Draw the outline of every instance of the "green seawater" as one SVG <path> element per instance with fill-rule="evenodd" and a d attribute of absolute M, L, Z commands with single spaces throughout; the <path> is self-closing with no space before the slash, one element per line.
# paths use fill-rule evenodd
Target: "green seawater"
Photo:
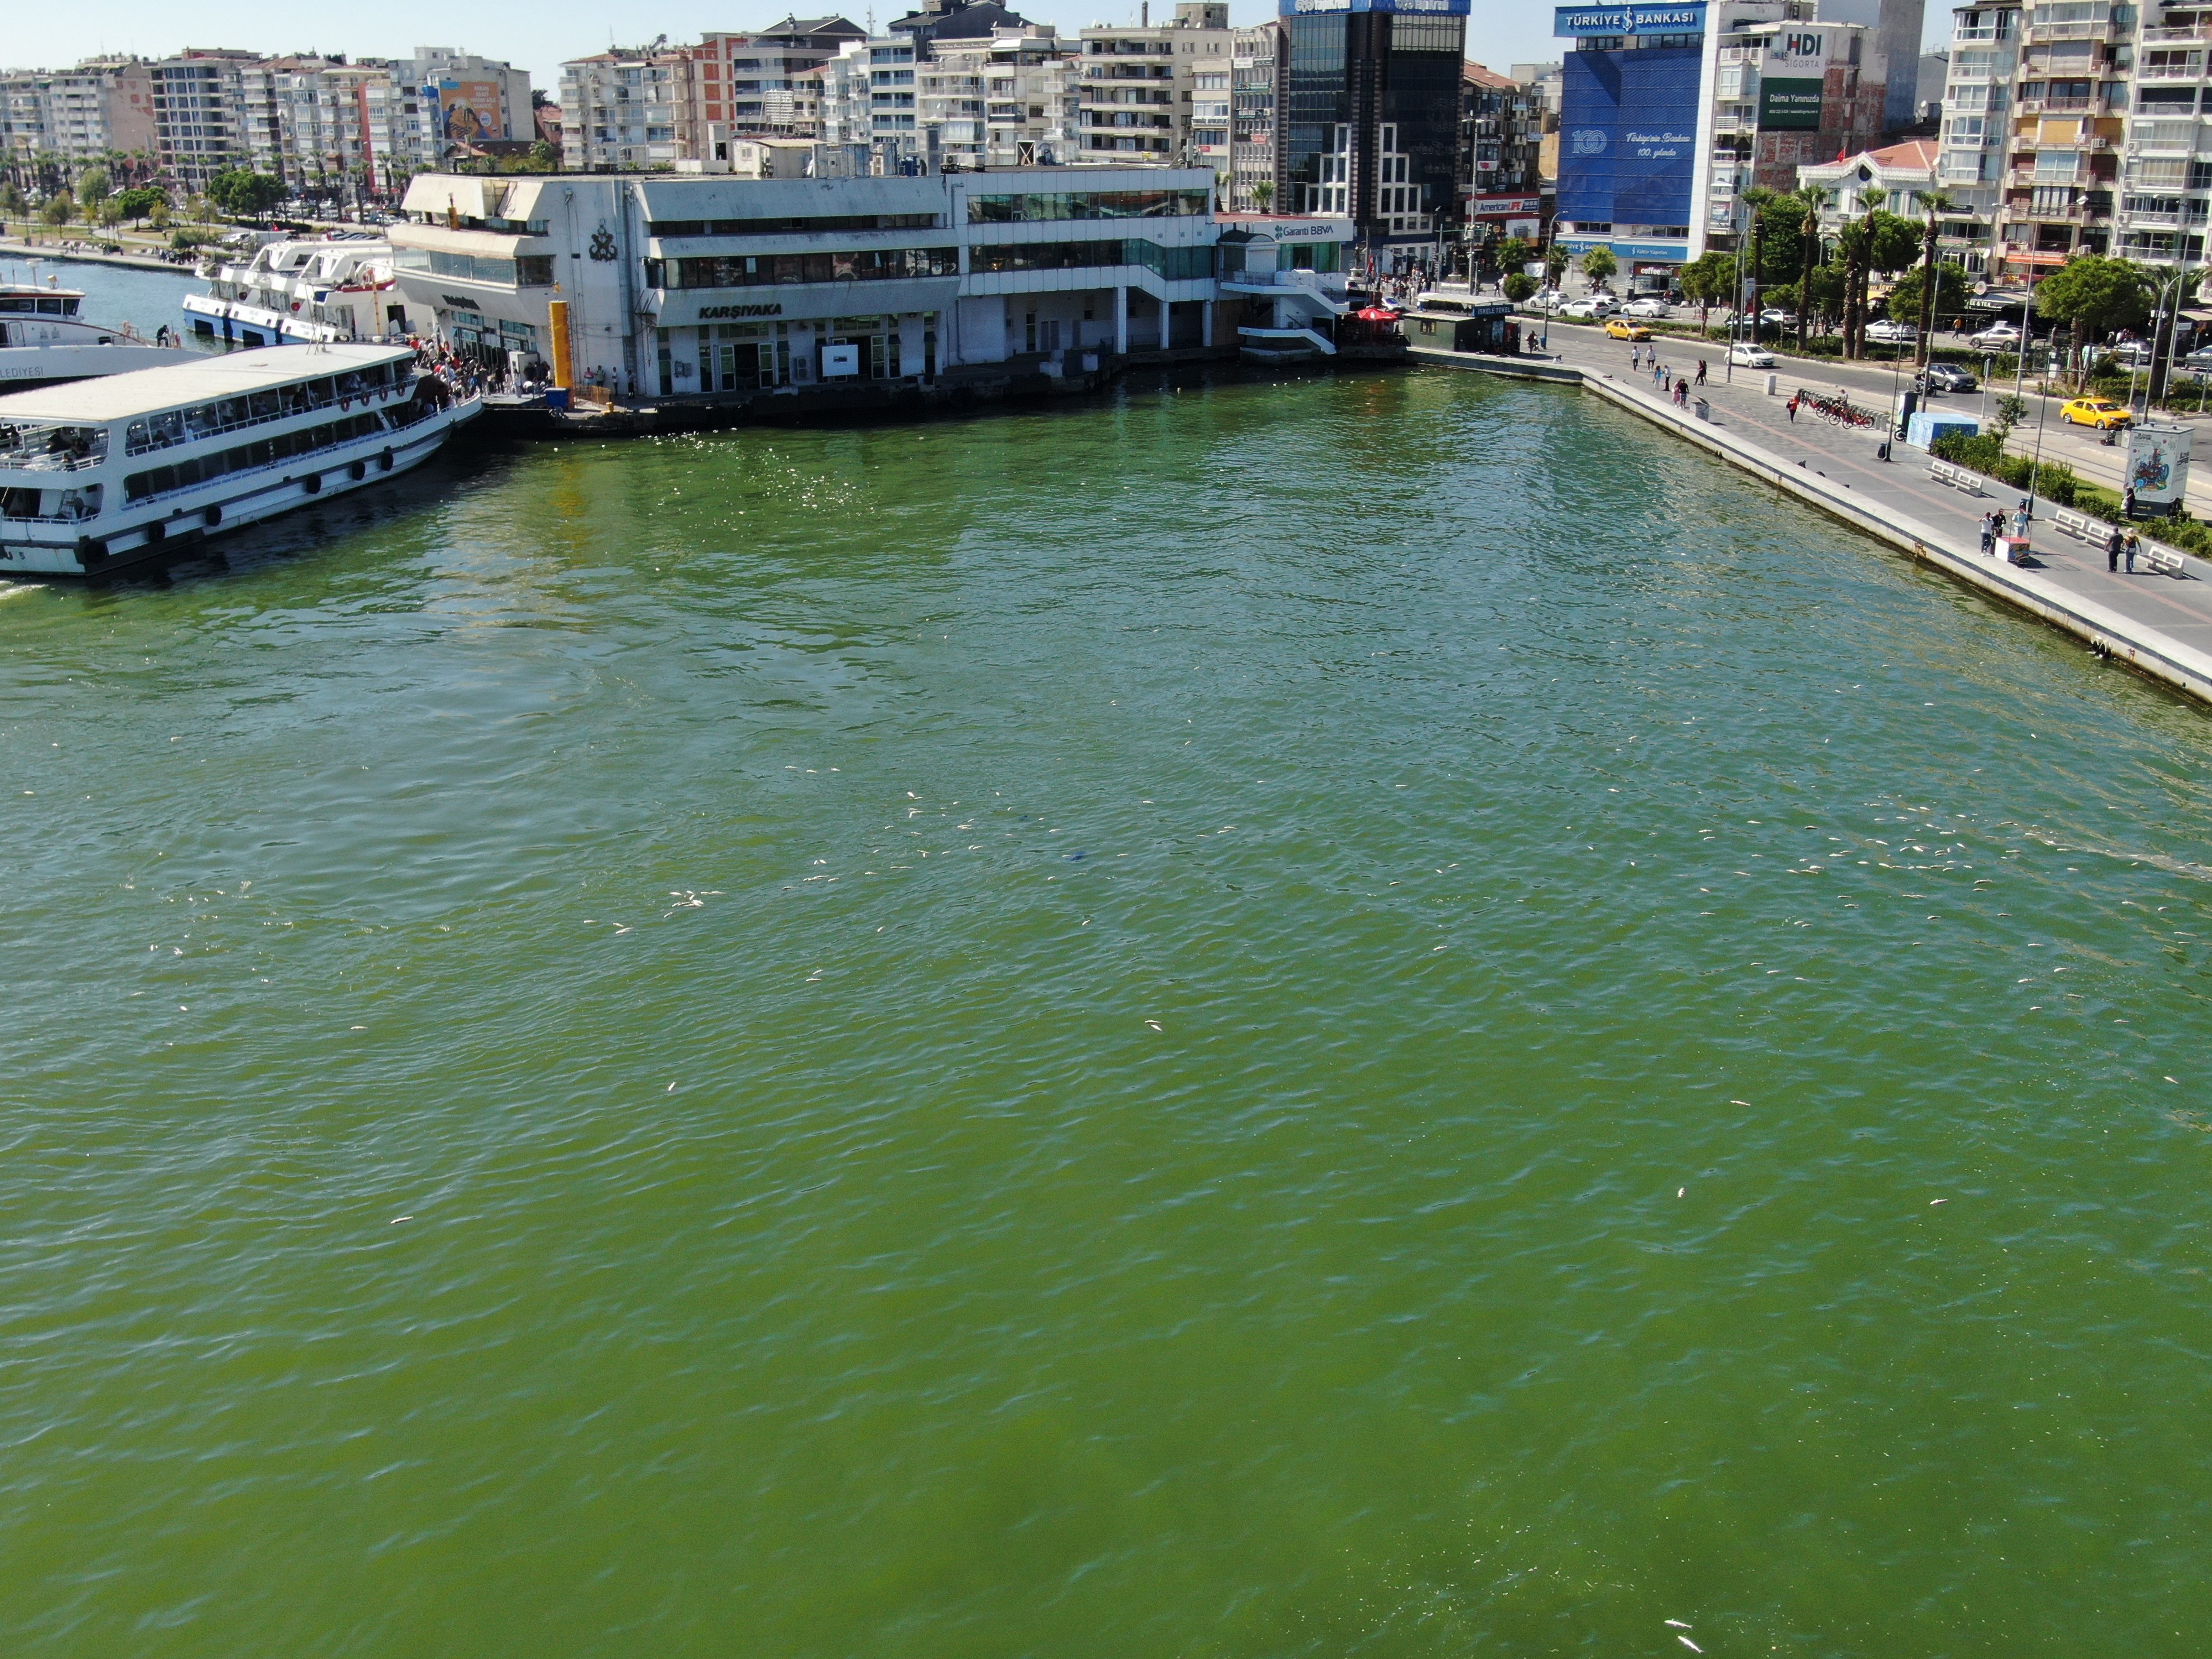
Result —
<path fill-rule="evenodd" d="M 473 456 L 250 532 L 163 581 L 14 589 L 0 604 L 5 1110 L 0 1122 L 0 1650 L 12 1655 L 1027 1656 L 1640 1655 L 2189 1656 L 2209 1607 L 2212 726 L 2205 714 L 1574 392 L 1421 373 L 1128 388 L 1108 402 L 858 431 L 779 430 Z"/>

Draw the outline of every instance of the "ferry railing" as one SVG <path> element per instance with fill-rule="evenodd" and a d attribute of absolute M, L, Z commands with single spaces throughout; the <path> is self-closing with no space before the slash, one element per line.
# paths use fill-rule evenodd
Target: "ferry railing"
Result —
<path fill-rule="evenodd" d="M 107 454 L 106 431 L 103 428 L 46 428 L 26 435 L 20 428 L 8 431 L 9 446 L 0 449 L 0 469 L 33 472 L 72 471 L 92 469 L 105 461 Z M 57 434 L 64 431 L 85 435 L 61 440 L 62 447 L 55 447 Z"/>
<path fill-rule="evenodd" d="M 179 418 L 183 429 L 174 434 L 148 432 L 144 437 L 126 439 L 125 453 L 128 457 L 146 454 L 262 424 L 333 408 L 343 410 L 356 403 L 381 408 L 407 399 L 412 386 L 403 388 L 369 388 L 345 398 L 335 393 L 322 398 L 311 393 L 295 399 L 283 394 L 285 405 L 274 413 L 252 414 L 241 421 L 188 422 Z M 240 394 L 249 398 L 263 394 Z"/>

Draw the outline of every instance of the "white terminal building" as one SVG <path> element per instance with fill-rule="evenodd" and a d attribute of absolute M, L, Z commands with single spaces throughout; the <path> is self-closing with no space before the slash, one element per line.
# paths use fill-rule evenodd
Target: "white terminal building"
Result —
<path fill-rule="evenodd" d="M 1120 353 L 1215 345 L 1217 319 L 1215 175 L 1210 168 L 1084 167 L 906 176 L 744 179 L 714 175 L 419 175 L 409 184 L 402 222 L 391 227 L 396 279 L 415 317 L 431 317 L 442 337 L 489 356 L 520 351 L 555 364 L 554 319 L 563 318 L 573 380 L 644 397 L 744 392 L 854 380 L 935 379 L 958 369 L 1090 351 Z"/>

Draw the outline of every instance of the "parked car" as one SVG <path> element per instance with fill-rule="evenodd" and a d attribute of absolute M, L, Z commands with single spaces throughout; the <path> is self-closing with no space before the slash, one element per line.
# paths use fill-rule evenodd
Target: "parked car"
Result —
<path fill-rule="evenodd" d="M 1938 362 L 1930 364 L 1925 374 L 1926 387 L 1930 391 L 1956 392 L 1966 392 L 1978 390 L 1978 381 L 1974 375 L 1951 363 Z"/>
<path fill-rule="evenodd" d="M 1594 295 L 1570 301 L 1561 307 L 1559 314 L 1565 319 L 1582 320 L 1600 320 L 1618 308 L 1618 302 L 1609 295 Z"/>
<path fill-rule="evenodd" d="M 1914 326 L 1887 319 L 1879 319 L 1865 326 L 1865 337 L 1870 341 L 1887 343 L 1901 344 L 1911 343 L 1917 340 L 1917 330 Z"/>
<path fill-rule="evenodd" d="M 1662 299 L 1648 296 L 1631 301 L 1622 307 L 1622 314 L 1630 317 L 1651 319 L 1664 319 L 1671 316 L 1671 307 Z"/>
<path fill-rule="evenodd" d="M 2091 396 L 2070 399 L 2062 405 L 2061 419 L 2067 423 L 2087 426 L 2100 431 L 2126 427 L 2131 422 L 2128 411 L 2107 399 Z"/>
<path fill-rule="evenodd" d="M 2023 338 L 2021 330 L 2008 323 L 1998 322 L 1971 336 L 1970 343 L 1977 348 L 1986 349 L 2009 349 L 2019 345 Z"/>
<path fill-rule="evenodd" d="M 1782 331 L 1792 330 L 1796 327 L 1797 320 L 1796 313 L 1785 308 L 1767 308 L 1761 313 L 1762 325 Z"/>
<path fill-rule="evenodd" d="M 2121 366 L 2133 369 L 2143 369 L 2150 367 L 2155 357 L 2155 349 L 2149 343 L 2139 341 L 2127 341 L 2112 347 L 2108 354 L 2110 359 Z"/>
<path fill-rule="evenodd" d="M 1545 289 L 1534 294 L 1525 303 L 1527 308 L 1544 312 L 1557 312 L 1565 302 L 1565 296 L 1557 289 Z"/>
<path fill-rule="evenodd" d="M 1607 320 L 1604 326 L 1606 334 L 1613 339 L 1635 342 L 1649 341 L 1653 337 L 1651 331 L 1639 322 L 1623 317 L 1613 317 Z"/>
<path fill-rule="evenodd" d="M 1771 352 L 1754 344 L 1741 343 L 1730 347 L 1728 362 L 1735 366 L 1759 368 L 1770 368 L 1776 366 L 1776 358 Z"/>

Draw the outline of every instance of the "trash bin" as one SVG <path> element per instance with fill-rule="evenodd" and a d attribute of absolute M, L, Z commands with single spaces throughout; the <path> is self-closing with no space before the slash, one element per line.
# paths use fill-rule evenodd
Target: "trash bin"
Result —
<path fill-rule="evenodd" d="M 1694 411 L 1697 417 L 1702 421 L 1710 421 L 1710 405 L 1708 400 L 1703 398 L 1698 398 L 1694 400 Z"/>
<path fill-rule="evenodd" d="M 1771 397 L 1778 395 L 1778 374 L 1769 372 L 1765 377 L 1765 394 Z"/>
<path fill-rule="evenodd" d="M 570 407 L 570 393 L 568 388 L 549 388 L 545 394 L 545 406 L 550 410 L 565 412 Z"/>

